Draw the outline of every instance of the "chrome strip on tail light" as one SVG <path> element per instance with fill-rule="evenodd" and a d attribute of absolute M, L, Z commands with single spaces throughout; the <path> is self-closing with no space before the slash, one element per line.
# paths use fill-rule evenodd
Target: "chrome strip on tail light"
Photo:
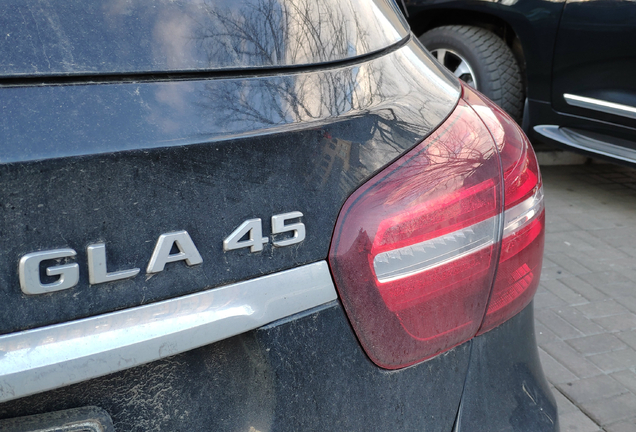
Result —
<path fill-rule="evenodd" d="M 543 188 L 541 185 L 531 197 L 504 212 L 504 227 L 503 236 L 504 238 L 512 234 L 528 224 L 540 214 L 544 208 L 543 192 Z"/>
<path fill-rule="evenodd" d="M 376 276 L 380 283 L 388 282 L 410 276 L 459 259 L 495 243 L 497 231 L 499 224 L 499 215 L 451 233 L 415 244 L 376 255 L 373 263 Z"/>

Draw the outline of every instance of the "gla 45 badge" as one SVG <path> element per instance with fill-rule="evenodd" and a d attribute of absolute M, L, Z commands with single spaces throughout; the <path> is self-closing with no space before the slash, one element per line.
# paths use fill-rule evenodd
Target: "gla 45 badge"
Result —
<path fill-rule="evenodd" d="M 76 251 L 70 248 L 54 249 L 25 254 L 19 261 L 18 271 L 21 289 L 25 294 L 32 295 L 48 293 L 72 288 L 78 284 L 80 272 L 78 263 L 59 264 L 47 267 L 45 271 L 48 276 L 59 276 L 55 282 L 42 283 L 40 276 L 40 265 L 43 261 L 68 259 L 77 256 Z M 146 274 L 154 274 L 163 271 L 167 263 L 185 261 L 188 266 L 200 265 L 203 260 L 188 232 L 186 230 L 161 234 L 158 239 L 146 269 Z M 132 278 L 138 275 L 142 269 L 136 268 L 108 273 L 106 259 L 106 244 L 101 242 L 87 245 L 87 262 L 89 281 L 92 285 Z M 262 235 L 262 223 L 260 218 L 246 220 L 227 237 L 223 241 L 223 251 L 229 251 L 249 247 L 251 253 L 263 251 L 263 245 L 269 243 L 269 238 Z M 272 239 L 273 246 L 284 247 L 300 243 L 305 239 L 306 233 L 304 224 L 298 220 L 304 215 L 298 211 L 271 216 L 271 236 L 288 233 L 287 238 L 280 240 Z M 170 253 L 174 246 L 178 249 L 178 253 Z"/>

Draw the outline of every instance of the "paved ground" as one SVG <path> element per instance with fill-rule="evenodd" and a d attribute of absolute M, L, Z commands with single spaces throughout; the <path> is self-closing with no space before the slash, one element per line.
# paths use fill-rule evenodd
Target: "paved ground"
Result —
<path fill-rule="evenodd" d="M 558 401 L 562 432 L 591 432 L 595 431 L 618 432 L 636 432 L 636 170 L 610 164 L 590 164 L 586 165 L 542 167 L 547 213 L 546 249 L 540 288 L 535 298 L 536 329 L 543 366 Z"/>

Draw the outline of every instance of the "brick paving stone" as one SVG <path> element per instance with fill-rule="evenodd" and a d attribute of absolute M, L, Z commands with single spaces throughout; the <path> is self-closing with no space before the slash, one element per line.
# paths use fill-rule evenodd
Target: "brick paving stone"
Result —
<path fill-rule="evenodd" d="M 636 432 L 636 169 L 608 164 L 592 164 L 575 166 L 543 167 L 546 210 L 546 236 L 545 255 L 541 281 L 535 300 L 537 340 L 541 359 L 548 381 L 559 388 L 553 391 L 557 400 L 562 431 Z"/>
<path fill-rule="evenodd" d="M 628 388 L 632 393 L 636 393 L 636 372 L 633 370 L 624 370 L 611 374 L 611 377 L 621 384 Z"/>
<path fill-rule="evenodd" d="M 580 276 L 581 279 L 602 290 L 604 286 L 608 285 L 628 283 L 634 283 L 631 280 L 618 272 L 614 271 L 607 271 L 605 272 L 596 272 L 585 274 Z"/>
<path fill-rule="evenodd" d="M 580 229 L 579 227 L 575 225 L 565 221 L 557 222 L 553 221 L 549 223 L 546 221 L 546 234 L 558 232 L 565 232 L 572 231 Z"/>
<path fill-rule="evenodd" d="M 597 212 L 595 213 L 586 212 L 586 213 L 573 214 L 567 220 L 580 228 L 584 230 L 597 230 L 601 229 L 614 228 L 615 224 L 603 217 L 602 213 Z"/>
<path fill-rule="evenodd" d="M 547 255 L 559 253 L 566 253 L 574 251 L 578 253 L 587 251 L 594 252 L 596 248 L 592 245 L 573 236 L 572 232 L 565 233 L 555 233 L 545 239 L 546 247 L 549 251 Z M 596 242 L 599 239 L 595 239 Z"/>
<path fill-rule="evenodd" d="M 591 302 L 585 305 L 577 306 L 577 309 L 581 311 L 583 314 L 589 318 L 598 318 L 607 316 L 618 315 L 623 314 L 629 312 L 626 308 L 619 304 L 615 300 L 609 299 L 603 301 Z"/>
<path fill-rule="evenodd" d="M 592 335 L 606 332 L 604 328 L 587 317 L 575 307 L 561 307 L 556 310 L 559 316 L 577 329 L 584 335 Z"/>
<path fill-rule="evenodd" d="M 617 254 L 622 256 L 622 252 L 618 251 L 610 250 L 613 246 L 606 242 L 606 239 L 598 237 L 593 235 L 593 231 L 589 230 L 577 230 L 567 234 L 581 241 L 591 245 L 595 248 L 591 256 L 595 256 L 601 260 L 608 259 L 608 257 L 604 255 L 596 253 L 595 252 L 601 249 L 605 249 L 609 250 L 613 255 Z"/>
<path fill-rule="evenodd" d="M 567 343 L 581 353 L 586 356 L 614 351 L 626 348 L 626 344 L 616 337 L 610 334 L 599 334 L 597 335 L 587 336 L 568 340 Z"/>
<path fill-rule="evenodd" d="M 570 399 L 578 403 L 597 400 L 628 393 L 629 389 L 607 375 L 600 375 L 593 377 L 574 381 L 557 385 L 558 389 L 565 394 Z"/>
<path fill-rule="evenodd" d="M 586 358 L 593 363 L 605 373 L 610 373 L 636 366 L 636 351 L 630 347 L 624 349 L 590 356 Z M 636 406 L 635 411 L 636 413 Z"/>
<path fill-rule="evenodd" d="M 561 299 L 550 292 L 544 289 L 539 289 L 537 293 L 534 298 L 534 302 L 535 310 L 539 310 L 543 309 L 563 306 L 567 306 L 567 303 Z"/>
<path fill-rule="evenodd" d="M 555 334 L 539 321 L 535 321 L 535 334 L 537 341 L 539 345 L 558 339 L 558 336 Z"/>
<path fill-rule="evenodd" d="M 543 282 L 563 277 L 572 276 L 572 274 L 560 266 L 556 265 L 546 268 L 542 268 L 541 279 Z"/>
<path fill-rule="evenodd" d="M 636 247 L 632 245 L 628 245 L 630 246 L 624 246 L 619 248 L 622 252 L 628 255 L 633 258 L 636 258 Z"/>
<path fill-rule="evenodd" d="M 634 313 L 636 313 L 636 297 L 631 295 L 629 296 L 623 296 L 619 298 L 616 299 L 621 305 L 625 307 L 629 310 Z"/>
<path fill-rule="evenodd" d="M 543 345 L 542 348 L 556 360 L 580 378 L 584 378 L 602 374 L 603 373 L 596 365 L 585 358 L 578 352 L 566 343 L 564 341 L 556 340 Z"/>
<path fill-rule="evenodd" d="M 601 245 L 591 246 L 595 249 L 583 249 L 579 251 L 571 250 L 564 251 L 570 256 L 576 259 L 578 257 L 586 257 L 590 259 L 595 260 L 605 266 L 610 265 L 613 260 L 629 258 L 627 254 L 613 245 L 606 245 Z M 594 241 L 599 243 L 599 240 Z"/>
<path fill-rule="evenodd" d="M 615 193 L 618 195 L 620 195 L 628 199 L 636 197 L 636 191 L 634 190 L 622 190 Z M 633 185 L 631 185 L 629 186 L 633 188 Z"/>
<path fill-rule="evenodd" d="M 605 432 L 636 432 L 636 417 L 632 417 L 632 418 L 627 420 L 618 422 L 610 425 L 605 426 Z"/>
<path fill-rule="evenodd" d="M 607 229 L 602 229 L 596 230 L 591 234 L 599 238 L 606 239 L 611 239 L 621 237 L 625 234 L 625 228 L 618 226 L 620 227 L 615 227 Z"/>
<path fill-rule="evenodd" d="M 543 310 L 539 310 L 535 312 L 535 319 L 543 324 L 554 333 L 562 339 L 577 338 L 585 335 L 571 325 L 551 309 L 545 309 Z"/>
<path fill-rule="evenodd" d="M 620 332 L 629 330 L 636 329 L 636 315 L 632 313 L 625 313 L 627 314 L 615 315 L 607 317 L 596 318 L 592 320 L 601 326 L 608 331 Z"/>
<path fill-rule="evenodd" d="M 559 420 L 561 432 L 602 432 L 598 425 L 582 412 L 577 410 L 576 412 L 561 414 L 559 411 Z"/>
<path fill-rule="evenodd" d="M 615 270 L 619 273 L 626 277 L 632 282 L 632 286 L 633 286 L 633 282 L 636 282 L 636 269 L 629 267 L 631 268 L 624 268 L 621 262 L 621 265 Z M 633 260 L 633 257 L 628 260 Z"/>
<path fill-rule="evenodd" d="M 591 272 L 591 270 L 582 265 L 575 260 L 566 255 L 560 254 L 553 254 L 549 256 L 550 261 L 568 271 L 570 274 L 575 275 L 586 274 Z"/>
<path fill-rule="evenodd" d="M 555 267 L 558 265 L 553 261 L 550 258 L 544 254 L 544 256 L 542 264 L 542 269 L 546 269 Z"/>
<path fill-rule="evenodd" d="M 616 336 L 628 345 L 633 348 L 636 349 L 636 330 L 631 330 L 627 331 L 624 331 L 616 334 Z"/>
<path fill-rule="evenodd" d="M 593 255 L 583 251 L 571 251 L 566 255 L 576 261 L 591 271 L 596 272 L 600 272 L 608 270 L 608 262 L 599 259 L 599 257 Z M 621 249 L 621 253 L 622 252 L 627 255 L 628 254 Z"/>
<path fill-rule="evenodd" d="M 610 246 L 616 248 L 616 251 L 622 255 L 625 253 L 618 249 L 624 246 L 628 246 L 633 245 L 636 237 L 630 233 L 619 237 L 615 237 L 606 239 L 605 242 Z"/>
<path fill-rule="evenodd" d="M 606 299 L 607 295 L 586 282 L 577 277 L 564 277 L 559 279 L 560 282 L 577 292 L 586 298 L 590 302 Z"/>
<path fill-rule="evenodd" d="M 568 398 L 564 396 L 559 389 L 550 385 L 550 390 L 554 396 L 557 403 L 558 411 L 559 415 L 574 412 L 580 412 L 580 409 L 571 402 Z"/>
<path fill-rule="evenodd" d="M 602 425 L 613 423 L 633 417 L 635 412 L 634 408 L 636 405 L 636 395 L 629 393 L 600 400 L 582 403 L 581 406 L 586 413 L 594 420 L 598 423 Z"/>
<path fill-rule="evenodd" d="M 619 272 L 623 274 L 633 280 L 632 277 L 633 276 L 632 272 L 636 271 L 634 268 L 634 257 L 631 256 L 627 258 L 614 260 L 610 263 L 610 267 L 615 268 Z M 636 240 L 631 244 L 636 244 Z"/>
<path fill-rule="evenodd" d="M 631 296 L 634 292 L 635 288 L 635 282 L 629 282 L 627 283 L 613 284 L 600 287 L 599 286 L 599 290 L 603 292 L 610 297 L 618 300 L 618 298 L 623 297 Z"/>
<path fill-rule="evenodd" d="M 586 304 L 590 302 L 583 296 L 577 292 L 562 283 L 559 279 L 555 280 L 542 281 L 542 285 L 548 290 L 563 300 L 570 305 Z"/>
<path fill-rule="evenodd" d="M 539 354 L 543 370 L 549 382 L 555 384 L 567 382 L 571 382 L 577 379 L 577 376 L 556 360 L 542 349 L 539 349 Z"/>

